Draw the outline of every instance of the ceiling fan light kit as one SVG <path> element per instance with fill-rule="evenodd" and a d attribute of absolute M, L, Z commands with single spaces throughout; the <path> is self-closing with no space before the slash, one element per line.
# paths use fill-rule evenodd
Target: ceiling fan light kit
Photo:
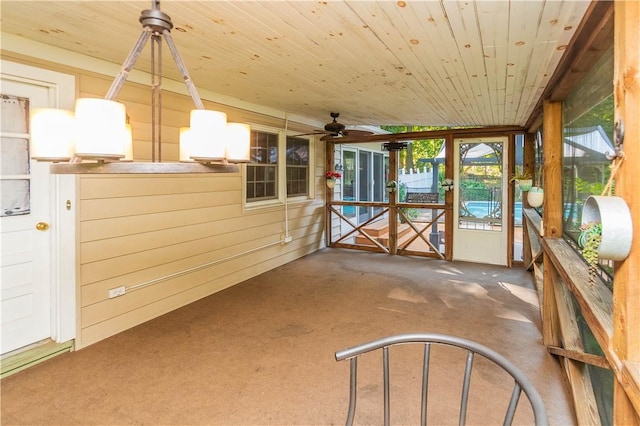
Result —
<path fill-rule="evenodd" d="M 345 125 L 337 122 L 337 118 L 338 118 L 340 114 L 338 113 L 331 112 L 330 115 L 333 119 L 332 122 L 329 123 L 324 126 L 324 130 L 331 133 L 333 137 L 334 136 L 337 136 L 342 135 L 345 129 Z"/>

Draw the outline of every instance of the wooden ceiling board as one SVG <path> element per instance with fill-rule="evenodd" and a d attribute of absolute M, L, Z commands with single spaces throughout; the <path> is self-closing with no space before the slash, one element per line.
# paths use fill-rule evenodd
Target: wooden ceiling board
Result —
<path fill-rule="evenodd" d="M 451 56 L 449 52 L 456 52 L 457 48 L 454 40 L 451 36 L 447 19 L 438 3 L 432 2 L 419 2 L 412 5 L 411 13 L 405 13 L 407 24 L 404 36 L 405 40 L 418 61 L 415 65 L 418 74 L 428 86 L 433 97 L 427 99 L 429 104 L 437 107 L 441 111 L 435 124 L 440 124 L 447 120 L 447 117 L 456 117 L 455 121 L 460 121 L 465 108 L 462 103 L 463 97 L 458 95 L 459 90 L 464 90 L 463 83 L 457 79 L 457 58 Z M 440 30 L 433 31 L 435 25 L 440 25 Z M 409 71 L 413 73 L 413 67 L 409 67 Z"/>
<path fill-rule="evenodd" d="M 429 123 L 438 124 L 457 112 L 455 90 L 445 67 L 446 57 L 441 61 L 433 60 L 438 56 L 433 47 L 444 45 L 444 40 L 452 47 L 451 37 L 440 38 L 438 31 L 424 31 L 425 24 L 429 24 L 429 18 L 433 15 L 433 11 L 423 10 L 425 5 L 439 6 L 436 2 L 422 3 L 409 3 L 407 7 L 399 8 L 392 2 L 385 2 L 378 13 L 374 15 L 376 20 L 368 24 L 376 33 L 384 33 L 386 28 L 394 28 L 395 32 L 390 32 L 385 39 L 385 45 L 397 58 L 400 73 L 408 76 L 408 81 L 414 93 L 422 93 L 421 99 L 424 104 L 425 116 L 430 118 Z M 438 35 L 438 40 L 434 43 L 428 35 Z M 442 16 L 443 28 L 447 18 Z M 382 12 L 384 18 L 379 17 Z M 433 113 L 429 116 L 429 109 Z M 408 122 L 403 124 L 412 124 Z"/>
<path fill-rule="evenodd" d="M 536 81 L 532 72 L 537 72 L 539 66 L 534 62 L 536 55 L 536 46 L 530 46 L 524 49 L 528 40 L 534 40 L 538 31 L 538 26 L 542 13 L 542 9 L 538 3 L 528 2 L 521 2 L 514 5 L 511 12 L 513 16 L 510 20 L 510 32 L 517 33 L 510 41 L 507 48 L 508 68 L 508 73 L 513 76 L 507 80 L 505 110 L 505 116 L 511 111 L 510 120 L 521 120 L 523 116 L 527 116 L 530 112 L 530 105 L 528 110 L 522 110 L 529 105 L 523 103 L 523 98 L 529 99 L 532 93 L 537 92 Z"/>
<path fill-rule="evenodd" d="M 472 121 L 478 123 L 483 123 L 488 121 L 485 116 L 487 111 L 483 104 L 482 99 L 489 99 L 489 88 L 487 82 L 487 76 L 486 65 L 484 61 L 484 50 L 482 44 L 479 40 L 480 34 L 476 19 L 475 7 L 460 7 L 458 3 L 443 4 L 448 22 L 451 40 L 458 42 L 453 46 L 448 46 L 444 43 L 439 44 L 440 48 L 439 57 L 450 55 L 447 61 L 451 66 L 455 66 L 455 75 L 454 86 L 458 88 L 458 97 L 465 101 L 458 109 L 459 114 L 465 119 L 461 122 Z"/>
<path fill-rule="evenodd" d="M 546 87 L 547 83 L 553 72 L 548 71 L 557 67 L 564 52 L 563 46 L 568 45 L 575 29 L 579 24 L 579 20 L 573 11 L 563 2 L 547 2 L 539 17 L 539 21 L 537 25 L 538 30 L 533 40 L 539 40 L 534 47 L 527 77 L 531 83 L 531 89 L 523 94 L 520 107 L 521 113 L 516 119 L 526 121 Z"/>
<path fill-rule="evenodd" d="M 195 84 L 200 89 L 305 117 L 317 122 L 328 122 L 330 111 L 339 111 L 344 124 L 449 125 L 523 125 L 537 103 L 563 53 L 558 47 L 568 43 L 589 5 L 587 1 L 450 0 L 436 1 L 287 1 L 165 1 L 161 3 L 162 11 L 171 17 L 175 27 L 172 36 Z M 121 1 L 28 1 L 2 0 L 1 31 L 121 65 L 141 33 L 140 12 L 151 7 L 150 0 Z M 182 80 L 166 46 L 163 50 L 163 76 L 178 81 Z M 147 72 L 151 66 L 148 46 L 136 63 L 136 68 Z"/>

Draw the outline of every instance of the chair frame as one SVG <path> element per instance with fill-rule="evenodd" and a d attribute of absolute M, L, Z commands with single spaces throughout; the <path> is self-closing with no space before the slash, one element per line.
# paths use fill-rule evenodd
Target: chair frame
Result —
<path fill-rule="evenodd" d="M 432 333 L 415 333 L 390 336 L 335 352 L 336 361 L 350 360 L 350 388 L 349 405 L 346 426 L 352 425 L 355 415 L 357 387 L 357 360 L 360 355 L 380 349 L 383 351 L 384 419 L 385 426 L 390 425 L 389 356 L 389 348 L 394 345 L 421 343 L 425 345 L 423 363 L 421 406 L 421 425 L 426 425 L 429 370 L 429 361 L 431 344 L 438 344 L 462 348 L 467 350 L 467 354 L 460 408 L 459 424 L 463 426 L 466 422 L 467 407 L 474 356 L 478 354 L 498 365 L 511 375 L 514 380 L 514 386 L 503 424 L 511 425 L 522 391 L 526 394 L 533 410 L 535 424 L 540 426 L 547 425 L 548 421 L 543 400 L 533 385 L 523 372 L 503 356 L 495 351 L 474 341 L 454 336 Z"/>

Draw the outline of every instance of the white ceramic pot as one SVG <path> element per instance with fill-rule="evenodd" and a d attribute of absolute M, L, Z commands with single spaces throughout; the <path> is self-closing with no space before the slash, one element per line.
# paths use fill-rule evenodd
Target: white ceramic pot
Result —
<path fill-rule="evenodd" d="M 535 208 L 540 207 L 543 203 L 544 197 L 544 193 L 543 188 L 539 187 L 531 187 L 527 195 L 527 199 L 529 206 Z"/>
<path fill-rule="evenodd" d="M 330 188 L 334 188 L 335 186 L 335 179 L 328 178 L 327 180 L 326 178 L 327 187 Z"/>
<path fill-rule="evenodd" d="M 624 199 L 616 196 L 589 196 L 584 205 L 582 215 L 582 224 L 594 222 L 600 222 L 602 225 L 602 239 L 598 251 L 598 258 L 619 261 L 626 259 L 631 248 L 632 239 L 633 233 L 631 216 L 630 211 Z"/>

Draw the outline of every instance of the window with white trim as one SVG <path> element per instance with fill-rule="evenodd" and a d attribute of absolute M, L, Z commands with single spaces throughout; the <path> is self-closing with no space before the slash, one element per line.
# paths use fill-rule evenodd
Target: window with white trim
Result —
<path fill-rule="evenodd" d="M 310 161 L 309 152 L 310 144 L 308 139 L 297 137 L 288 136 L 286 144 L 286 175 L 287 197 L 309 196 L 309 191 Z"/>
<path fill-rule="evenodd" d="M 251 161 L 246 168 L 247 173 L 246 180 L 246 202 L 278 199 L 278 146 L 279 134 L 263 131 L 259 131 L 251 130 Z"/>
<path fill-rule="evenodd" d="M 300 200 L 305 200 L 314 197 L 314 182 L 313 178 L 314 162 L 312 155 L 314 147 L 312 139 L 295 136 L 285 136 L 284 130 L 264 126 L 256 125 L 252 126 L 250 147 L 251 153 L 251 161 L 246 167 L 245 189 L 246 197 L 246 205 L 251 208 L 265 207 L 285 202 L 285 198 Z"/>

